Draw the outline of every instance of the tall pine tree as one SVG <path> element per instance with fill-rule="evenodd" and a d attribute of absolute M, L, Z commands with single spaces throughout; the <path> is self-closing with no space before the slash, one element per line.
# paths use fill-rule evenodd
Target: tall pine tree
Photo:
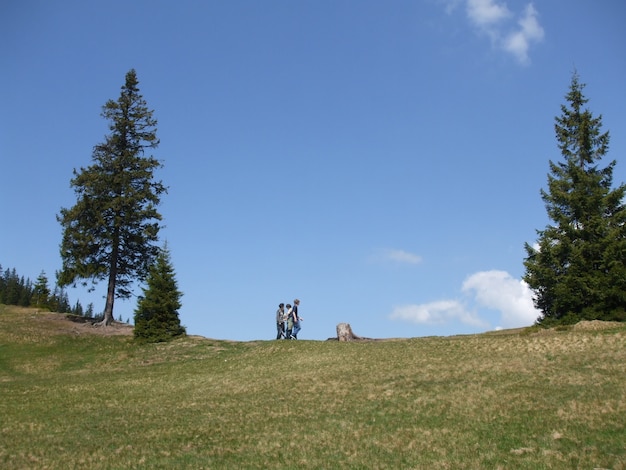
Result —
<path fill-rule="evenodd" d="M 548 191 L 540 191 L 549 217 L 553 223 L 538 231 L 537 246 L 525 245 L 527 256 L 524 262 L 526 270 L 524 279 L 533 291 L 535 306 L 543 313 L 537 322 L 546 324 L 571 323 L 584 319 L 624 320 L 626 307 L 626 210 L 624 204 L 625 184 L 613 188 L 613 170 L 617 161 L 612 161 L 605 167 L 600 167 L 599 162 L 608 152 L 609 132 L 602 132 L 602 116 L 594 117 L 585 105 L 588 101 L 583 94 L 584 84 L 580 83 L 578 75 L 574 72 L 567 98 L 567 105 L 561 105 L 561 115 L 555 118 L 555 132 L 563 161 L 556 163 L 550 161 L 550 172 L 548 176 Z"/>
<path fill-rule="evenodd" d="M 137 76 L 133 69 L 126 74 L 125 84 L 117 101 L 109 100 L 103 107 L 102 116 L 109 121 L 110 134 L 106 135 L 104 143 L 94 146 L 91 166 L 75 171 L 71 184 L 77 196 L 77 203 L 70 209 L 61 209 L 58 219 L 64 229 L 61 247 L 62 269 L 58 274 L 58 284 L 62 286 L 73 285 L 79 279 L 85 286 L 90 279 L 93 286 L 104 279 L 108 280 L 103 322 L 106 326 L 113 321 L 114 299 L 130 297 L 133 282 L 144 279 L 159 250 L 157 245 L 161 216 L 157 210 L 161 194 L 167 191 L 162 182 L 154 180 L 154 171 L 162 166 L 154 157 L 144 155 L 146 150 L 156 148 L 159 143 L 156 134 L 156 120 L 139 91 Z"/>
<path fill-rule="evenodd" d="M 178 311 L 181 306 L 182 293 L 178 290 L 177 283 L 168 248 L 165 246 L 158 255 L 155 263 L 151 268 L 143 294 L 139 299 L 135 314 L 135 320 L 134 335 L 136 339 L 148 342 L 160 342 L 167 341 L 177 336 L 185 334 L 185 328 L 181 326 Z"/>

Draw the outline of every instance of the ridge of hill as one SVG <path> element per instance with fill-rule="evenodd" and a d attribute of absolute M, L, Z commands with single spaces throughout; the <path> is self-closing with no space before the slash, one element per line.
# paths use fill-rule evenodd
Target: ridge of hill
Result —
<path fill-rule="evenodd" d="M 0 304 L 0 315 L 4 315 L 4 320 L 0 316 L 0 327 L 7 322 L 7 313 L 12 313 L 21 316 L 21 321 L 31 322 L 42 328 L 42 333 L 56 334 L 111 336 L 133 336 L 133 325 L 116 321 L 106 327 L 94 324 L 92 319 L 76 316 L 71 314 L 55 313 L 29 307 L 8 306 Z M 523 334 L 549 334 L 566 329 L 571 329 L 577 331 L 595 331 L 618 328 L 626 325 L 625 323 L 596 320 L 582 321 L 572 326 L 543 329 L 530 327 L 505 329 L 470 335 L 455 335 L 451 337 L 484 335 L 497 336 Z M 392 341 L 407 340 L 413 338 L 375 338 L 376 341 L 387 340 Z M 198 339 L 211 339 L 198 335 L 188 336 Z M 17 321 L 19 317 L 12 317 L 12 322 Z"/>

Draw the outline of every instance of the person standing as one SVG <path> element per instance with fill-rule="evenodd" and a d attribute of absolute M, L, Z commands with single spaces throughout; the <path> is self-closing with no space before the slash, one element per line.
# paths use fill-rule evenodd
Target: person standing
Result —
<path fill-rule="evenodd" d="M 301 328 L 300 322 L 304 319 L 298 315 L 298 307 L 300 303 L 300 299 L 295 299 L 294 301 L 294 305 L 292 309 L 293 325 L 293 332 L 291 337 L 294 339 L 297 339 L 297 335 Z"/>
<path fill-rule="evenodd" d="M 287 310 L 286 317 L 286 324 L 285 339 L 291 339 L 292 335 L 293 323 L 294 325 L 293 318 L 293 313 L 292 306 L 289 304 L 286 305 Z"/>
<path fill-rule="evenodd" d="M 285 337 L 285 315 L 284 304 L 280 302 L 279 307 L 276 313 L 276 317 L 277 335 L 276 340 L 280 339 Z"/>

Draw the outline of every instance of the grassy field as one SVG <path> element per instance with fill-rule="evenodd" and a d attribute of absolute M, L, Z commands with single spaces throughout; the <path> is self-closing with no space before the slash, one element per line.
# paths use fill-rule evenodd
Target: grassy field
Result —
<path fill-rule="evenodd" d="M 123 330 L 114 335 L 93 334 L 88 327 L 64 320 L 63 316 L 0 305 L 0 469 L 270 469 L 274 468 L 359 469 L 626 469 L 626 325 L 583 323 L 568 329 L 541 331 L 531 329 L 480 335 L 348 343 L 309 341 L 228 342 L 189 336 L 166 344 L 137 346 Z"/>

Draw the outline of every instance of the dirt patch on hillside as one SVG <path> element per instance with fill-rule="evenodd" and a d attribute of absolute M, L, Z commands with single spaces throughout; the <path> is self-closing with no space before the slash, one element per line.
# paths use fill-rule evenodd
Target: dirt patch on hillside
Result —
<path fill-rule="evenodd" d="M 56 313 L 37 313 L 38 317 L 44 322 L 53 330 L 60 334 L 74 334 L 76 335 L 87 334 L 103 336 L 129 336 L 133 335 L 133 326 L 128 324 L 115 321 L 108 326 L 102 326 L 90 319 L 73 315 L 60 314 Z"/>
<path fill-rule="evenodd" d="M 615 328 L 619 328 L 625 324 L 621 322 L 611 321 L 591 320 L 593 321 L 583 321 L 579 322 L 572 327 L 573 330 L 588 331 L 594 331 Z"/>

